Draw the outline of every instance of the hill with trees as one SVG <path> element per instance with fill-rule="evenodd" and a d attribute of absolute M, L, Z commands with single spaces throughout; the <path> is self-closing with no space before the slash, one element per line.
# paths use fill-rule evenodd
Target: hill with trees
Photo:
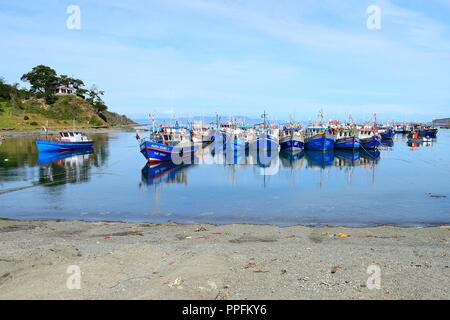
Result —
<path fill-rule="evenodd" d="M 134 122 L 125 116 L 109 111 L 102 98 L 106 94 L 93 84 L 88 90 L 82 80 L 63 75 L 58 75 L 55 70 L 47 66 L 39 65 L 21 77 L 22 81 L 29 83 L 30 89 L 21 88 L 18 84 L 8 84 L 0 77 L 0 129 L 15 129 L 22 130 L 39 128 L 48 122 L 50 128 L 70 128 L 76 122 L 77 127 L 86 128 L 106 128 L 116 126 L 135 124 Z"/>

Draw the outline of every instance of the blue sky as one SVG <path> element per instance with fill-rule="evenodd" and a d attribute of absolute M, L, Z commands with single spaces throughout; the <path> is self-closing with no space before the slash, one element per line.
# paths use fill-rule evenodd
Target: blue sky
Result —
<path fill-rule="evenodd" d="M 163 116 L 213 115 L 216 111 L 225 116 L 242 114 L 257 118 L 265 108 L 273 118 L 282 119 L 291 114 L 298 120 L 307 121 L 315 118 L 321 107 L 327 118 L 347 118 L 349 113 L 361 120 L 368 119 L 377 111 L 382 119 L 423 120 L 450 115 L 450 0 L 298 0 L 294 1 L 234 0 L 130 0 L 14 1 L 0 0 L 0 76 L 11 82 L 19 82 L 20 76 L 39 63 L 54 67 L 59 73 L 76 76 L 107 91 L 105 99 L 110 109 L 140 119 L 150 112 Z M 72 3 L 81 8 L 81 30 L 70 30 L 66 28 L 67 8 Z M 381 30 L 369 30 L 366 25 L 368 5 L 378 5 L 381 9 Z"/>

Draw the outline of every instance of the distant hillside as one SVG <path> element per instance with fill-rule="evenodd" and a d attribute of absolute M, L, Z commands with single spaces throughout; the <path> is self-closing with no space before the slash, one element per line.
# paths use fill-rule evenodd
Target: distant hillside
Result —
<path fill-rule="evenodd" d="M 443 119 L 437 119 L 433 120 L 433 125 L 435 126 L 450 127 L 450 118 L 445 118 Z"/>
<path fill-rule="evenodd" d="M 102 111 L 100 114 L 94 111 L 91 105 L 82 98 L 75 96 L 58 96 L 52 105 L 48 105 L 44 99 L 31 98 L 23 101 L 6 101 L 0 102 L 0 129 L 14 129 L 23 130 L 39 128 L 48 123 L 50 128 L 72 128 L 74 119 L 77 128 L 104 128 L 134 124 L 134 122 L 125 116 L 109 111 Z"/>
<path fill-rule="evenodd" d="M 101 98 L 106 93 L 93 85 L 87 90 L 83 81 L 79 79 L 57 74 L 57 72 L 48 66 L 38 65 L 22 76 L 21 80 L 30 84 L 30 89 L 20 88 L 18 84 L 8 84 L 0 77 L 0 129 L 23 130 L 41 127 L 48 122 L 50 128 L 71 128 L 75 119 L 76 127 L 99 127 L 103 128 L 135 124 L 134 122 L 125 116 L 109 111 L 107 106 Z"/>

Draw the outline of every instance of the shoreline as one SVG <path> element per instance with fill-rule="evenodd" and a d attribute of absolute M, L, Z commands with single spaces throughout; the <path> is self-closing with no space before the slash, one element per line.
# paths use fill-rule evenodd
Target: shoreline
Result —
<path fill-rule="evenodd" d="M 113 132 L 135 132 L 134 127 L 139 126 L 137 123 L 132 125 L 120 126 L 113 127 L 97 128 L 90 127 L 92 128 L 77 128 L 74 130 L 90 134 L 99 134 Z M 36 128 L 38 129 L 22 130 L 18 130 L 0 129 L 0 136 L 7 138 L 22 137 L 33 136 L 44 135 L 42 129 Z M 73 129 L 69 128 L 63 128 L 59 129 L 53 128 L 48 131 L 48 134 L 56 134 L 60 131 L 69 131 Z"/>
<path fill-rule="evenodd" d="M 449 250 L 450 226 L 410 228 L 386 226 L 353 228 L 345 227 L 307 227 L 303 226 L 281 227 L 267 225 L 151 224 L 144 223 L 67 221 L 55 220 L 16 220 L 0 219 L 0 242 L 2 249 L 0 256 L 0 299 L 238 299 L 450 299 L 450 273 Z M 68 266 L 79 266 L 82 276 L 80 290 L 69 290 L 66 286 Z M 367 289 L 367 268 L 374 265 L 381 269 L 381 289 Z"/>

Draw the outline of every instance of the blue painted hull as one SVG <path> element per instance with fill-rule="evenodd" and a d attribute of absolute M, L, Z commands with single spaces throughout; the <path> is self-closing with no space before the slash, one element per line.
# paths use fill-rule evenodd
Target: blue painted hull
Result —
<path fill-rule="evenodd" d="M 381 133 L 380 134 L 382 139 L 385 140 L 392 140 L 394 138 L 395 134 L 396 133 L 392 130 L 390 129 L 385 132 Z"/>
<path fill-rule="evenodd" d="M 140 147 L 141 152 L 148 162 L 152 164 L 155 163 L 178 160 L 185 158 L 191 157 L 196 153 L 197 147 L 193 145 L 189 146 L 178 147 L 174 147 L 150 141 L 145 141 L 147 142 L 142 143 Z"/>
<path fill-rule="evenodd" d="M 436 129 L 432 129 L 428 130 L 423 130 L 419 131 L 419 137 L 425 137 L 434 138 L 432 139 L 437 138 L 437 134 L 438 130 Z"/>
<path fill-rule="evenodd" d="M 64 142 L 44 140 L 37 140 L 35 141 L 38 151 L 41 152 L 57 152 L 62 151 L 73 150 L 90 149 L 94 146 L 92 141 L 86 142 Z"/>
<path fill-rule="evenodd" d="M 381 138 L 377 136 L 375 137 L 373 137 L 365 139 L 360 139 L 360 146 L 365 149 L 370 150 L 377 149 L 380 147 L 381 143 Z"/>
<path fill-rule="evenodd" d="M 292 139 L 291 140 L 285 141 L 280 144 L 280 147 L 281 151 L 300 151 L 304 149 L 304 142 L 298 140 Z"/>
<path fill-rule="evenodd" d="M 333 138 L 326 135 L 319 135 L 309 138 L 307 138 L 305 144 L 305 148 L 306 150 L 315 151 L 324 151 L 333 150 L 335 142 Z"/>
<path fill-rule="evenodd" d="M 360 142 L 359 138 L 353 137 L 355 138 L 349 138 L 337 139 L 335 142 L 335 146 L 334 144 L 335 149 L 348 150 L 359 150 L 360 146 Z"/>

